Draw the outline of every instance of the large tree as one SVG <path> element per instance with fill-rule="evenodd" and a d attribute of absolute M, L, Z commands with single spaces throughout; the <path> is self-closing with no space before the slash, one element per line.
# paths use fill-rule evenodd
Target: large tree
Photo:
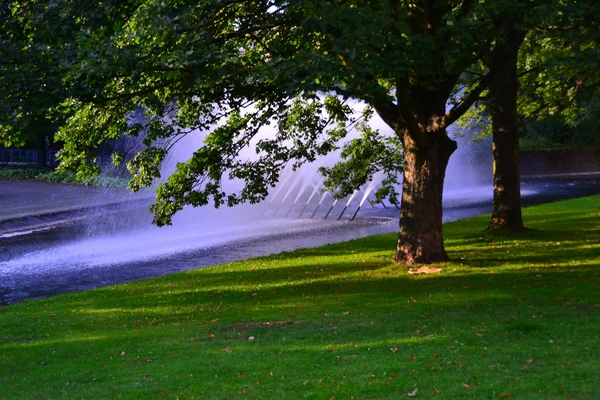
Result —
<path fill-rule="evenodd" d="M 519 231 L 524 228 L 521 213 L 519 167 L 519 113 L 540 116 L 550 113 L 561 113 L 572 117 L 577 114 L 578 100 L 581 94 L 593 88 L 599 81 L 598 48 L 599 22 L 596 16 L 598 9 L 596 1 L 579 0 L 556 3 L 533 2 L 529 7 L 524 7 L 520 13 L 512 12 L 500 41 L 488 58 L 488 65 L 491 71 L 498 70 L 489 92 L 491 105 L 494 173 L 494 206 L 489 228 Z"/>
<path fill-rule="evenodd" d="M 81 174 L 97 171 L 93 156 L 103 141 L 125 134 L 135 135 L 145 131 L 147 148 L 127 164 L 133 174 L 131 185 L 136 190 L 160 176 L 159 167 L 171 145 L 193 129 L 210 130 L 203 146 L 157 189 L 157 202 L 152 208 L 158 225 L 171 223 L 171 216 L 186 205 L 201 206 L 213 202 L 216 206 L 261 201 L 278 179 L 281 171 L 290 160 L 298 166 L 332 150 L 354 121 L 346 100 L 352 98 L 364 101 L 393 129 L 402 147 L 404 175 L 396 260 L 409 264 L 447 260 L 442 233 L 442 190 L 447 162 L 457 146 L 445 130 L 465 112 L 487 86 L 491 77 L 483 76 L 467 91 L 461 85 L 461 75 L 490 51 L 494 34 L 488 20 L 501 14 L 501 6 L 471 0 L 407 1 L 289 1 L 267 0 L 188 1 L 142 0 L 123 17 L 99 25 L 94 29 L 79 29 L 70 40 L 78 45 L 76 54 L 61 62 L 61 82 L 86 89 L 72 92 L 60 107 L 68 118 L 59 135 L 65 143 L 61 158 L 65 168 L 77 168 Z M 51 3 L 64 15 L 76 17 L 78 2 L 59 0 Z M 221 183 L 227 179 L 243 180 L 245 186 L 237 192 L 224 192 Z M 275 137 L 259 139 L 259 128 L 270 124 L 278 128 Z M 241 159 L 240 153 L 251 145 L 256 149 L 256 159 Z M 460 92 L 460 100 L 447 110 L 448 101 Z M 144 112 L 147 120 L 132 119 L 132 112 Z"/>

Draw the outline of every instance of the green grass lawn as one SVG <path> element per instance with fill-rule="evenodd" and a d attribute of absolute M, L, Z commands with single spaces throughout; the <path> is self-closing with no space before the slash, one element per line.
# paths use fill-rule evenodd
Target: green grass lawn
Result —
<path fill-rule="evenodd" d="M 401 399 L 418 387 L 417 399 L 600 399 L 599 369 L 600 299 L 600 195 L 536 207 L 523 210 L 528 231 L 512 235 L 484 231 L 488 216 L 445 224 L 447 251 L 455 261 L 443 264 L 442 274 L 417 276 L 407 274 L 406 268 L 392 263 L 396 235 L 388 234 L 312 249 L 307 249 L 147 280 L 0 308 L 0 399 L 84 399 L 129 398 L 232 399 L 236 398 Z"/>

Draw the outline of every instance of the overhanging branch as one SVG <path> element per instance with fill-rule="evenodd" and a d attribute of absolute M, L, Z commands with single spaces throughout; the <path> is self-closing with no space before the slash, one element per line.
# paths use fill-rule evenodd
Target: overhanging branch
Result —
<path fill-rule="evenodd" d="M 374 108 L 377 113 L 382 119 L 386 124 L 396 131 L 400 130 L 400 120 L 395 110 L 395 105 L 391 102 L 381 102 L 373 101 L 372 104 Z"/>
<path fill-rule="evenodd" d="M 494 78 L 496 74 L 489 71 L 479 82 L 460 103 L 455 106 L 450 110 L 446 114 L 444 120 L 443 127 L 448 127 L 457 120 L 479 99 L 482 92 L 487 88 Z"/>

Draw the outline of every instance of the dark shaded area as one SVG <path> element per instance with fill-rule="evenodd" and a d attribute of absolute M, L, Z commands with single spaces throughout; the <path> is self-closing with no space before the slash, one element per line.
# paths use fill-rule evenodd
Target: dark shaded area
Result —
<path fill-rule="evenodd" d="M 597 173 L 600 169 L 600 147 L 586 149 L 566 149 L 544 150 L 532 150 L 520 152 L 520 167 L 522 172 L 522 176 L 532 177 L 533 176 L 553 174 L 566 174 Z"/>

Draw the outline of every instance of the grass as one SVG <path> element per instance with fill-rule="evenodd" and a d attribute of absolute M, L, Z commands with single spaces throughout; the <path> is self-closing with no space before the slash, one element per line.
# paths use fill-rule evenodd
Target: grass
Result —
<path fill-rule="evenodd" d="M 395 239 L 392 233 L 319 248 L 306 249 L 142 281 L 0 308 L 0 391 L 3 399 L 68 398 L 86 399 L 127 398 L 233 399 L 237 398 L 400 399 L 418 387 L 417 399 L 599 399 L 598 343 L 599 339 L 600 195 L 524 209 L 528 231 L 513 235 L 484 231 L 488 216 L 445 224 L 447 251 L 455 261 L 443 264 L 443 274 L 415 276 L 391 262 Z"/>
<path fill-rule="evenodd" d="M 0 165 L 0 179 L 20 180 L 27 179 L 35 179 L 53 182 L 76 184 L 87 186 L 91 186 L 111 188 L 127 188 L 128 184 L 127 180 L 121 178 L 105 176 L 91 176 L 81 180 L 77 179 L 76 173 L 68 171 L 58 171 L 53 168 L 47 167 L 48 168 L 33 166 Z"/>

